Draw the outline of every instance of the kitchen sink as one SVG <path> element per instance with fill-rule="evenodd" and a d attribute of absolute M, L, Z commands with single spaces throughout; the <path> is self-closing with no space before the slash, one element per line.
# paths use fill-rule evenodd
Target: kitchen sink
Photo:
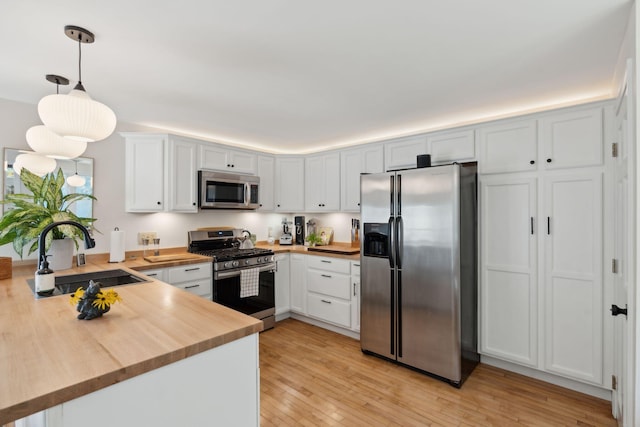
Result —
<path fill-rule="evenodd" d="M 89 284 L 89 279 L 98 282 L 104 287 L 110 287 L 129 284 L 139 283 L 148 281 L 148 279 L 138 276 L 121 269 L 115 269 L 111 270 L 107 270 L 69 275 L 55 277 L 55 288 L 53 292 L 50 296 L 60 295 L 72 293 L 80 287 L 86 289 Z M 27 281 L 31 289 L 35 293 L 35 283 L 34 279 L 28 279 Z M 42 297 L 36 294 L 36 297 Z"/>

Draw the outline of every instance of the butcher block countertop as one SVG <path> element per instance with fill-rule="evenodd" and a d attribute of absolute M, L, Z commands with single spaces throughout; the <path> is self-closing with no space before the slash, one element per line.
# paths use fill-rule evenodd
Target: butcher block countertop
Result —
<path fill-rule="evenodd" d="M 309 250 L 308 247 L 301 245 L 281 245 L 277 242 L 270 246 L 266 241 L 258 241 L 255 246 L 259 248 L 264 248 L 273 250 L 276 253 L 299 253 L 307 255 L 314 255 L 319 256 L 340 258 L 358 262 L 360 259 L 359 251 L 353 254 L 354 250 L 350 245 L 350 243 L 344 243 L 338 242 L 331 245 L 323 246 L 319 246 L 320 251 Z"/>
<path fill-rule="evenodd" d="M 153 280 L 143 283 L 114 287 L 123 300 L 114 305 L 103 317 L 88 321 L 76 319 L 77 313 L 68 295 L 36 299 L 25 280 L 33 277 L 34 265 L 14 266 L 12 278 L 0 280 L 0 412 L 1 425 L 199 353 L 261 331 L 264 326 L 261 321 L 201 298 L 165 283 Z M 145 261 L 140 257 L 121 263 L 110 264 L 97 258 L 89 260 L 87 265 L 64 271 L 60 275 L 115 269 L 123 269 L 140 275 L 147 269 L 207 261 L 207 257 L 156 263 Z"/>

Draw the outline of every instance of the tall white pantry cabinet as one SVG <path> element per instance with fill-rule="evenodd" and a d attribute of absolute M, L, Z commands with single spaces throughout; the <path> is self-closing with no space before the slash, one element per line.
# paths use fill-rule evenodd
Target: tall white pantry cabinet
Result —
<path fill-rule="evenodd" d="M 605 107 L 591 106 L 566 110 L 479 127 L 477 133 L 482 160 L 479 164 L 481 240 L 480 255 L 480 350 L 482 354 L 603 388 L 611 388 L 605 375 L 608 358 L 605 353 L 604 328 L 606 311 L 603 266 L 603 218 Z"/>

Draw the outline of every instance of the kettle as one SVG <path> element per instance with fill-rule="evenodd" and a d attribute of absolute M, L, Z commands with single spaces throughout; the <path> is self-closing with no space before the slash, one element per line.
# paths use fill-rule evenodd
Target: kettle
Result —
<path fill-rule="evenodd" d="M 240 235 L 239 239 L 241 243 L 240 245 L 240 249 L 250 249 L 254 248 L 253 241 L 252 243 L 251 237 L 251 233 L 247 230 L 242 230 L 240 234 Z"/>

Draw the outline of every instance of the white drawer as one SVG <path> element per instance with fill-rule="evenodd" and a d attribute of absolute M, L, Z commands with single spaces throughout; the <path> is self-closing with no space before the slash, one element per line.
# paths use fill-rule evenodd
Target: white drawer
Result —
<path fill-rule="evenodd" d="M 212 284 L 210 279 L 203 279 L 201 280 L 189 281 L 187 282 L 176 284 L 175 287 L 185 290 L 199 296 L 212 295 Z"/>
<path fill-rule="evenodd" d="M 325 296 L 309 293 L 308 296 L 308 315 L 342 326 L 349 328 L 350 326 L 351 310 L 350 303 Z"/>
<path fill-rule="evenodd" d="M 177 267 L 172 267 L 168 269 L 166 278 L 169 283 L 174 284 L 180 283 L 182 282 L 203 279 L 207 279 L 211 280 L 212 274 L 212 264 L 211 262 L 197 264 L 185 265 Z"/>
<path fill-rule="evenodd" d="M 347 275 L 333 272 L 317 270 L 307 270 L 307 287 L 308 291 L 315 292 L 348 300 L 350 299 L 350 277 Z"/>
<path fill-rule="evenodd" d="M 307 267 L 310 268 L 319 269 L 341 273 L 348 274 L 350 273 L 350 261 L 336 258 L 325 257 L 315 256 L 309 256 L 307 260 Z"/>
<path fill-rule="evenodd" d="M 166 270 L 161 268 L 157 269 L 149 270 L 143 270 L 138 272 L 142 274 L 143 274 L 153 279 L 161 281 L 166 281 Z"/>
<path fill-rule="evenodd" d="M 358 276 L 360 276 L 360 262 L 358 261 L 352 261 L 351 264 L 351 275 Z"/>

